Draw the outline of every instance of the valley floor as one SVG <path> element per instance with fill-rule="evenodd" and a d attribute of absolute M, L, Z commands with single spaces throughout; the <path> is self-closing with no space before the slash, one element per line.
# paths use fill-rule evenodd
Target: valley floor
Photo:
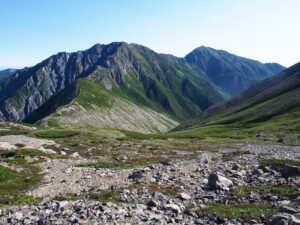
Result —
<path fill-rule="evenodd" d="M 120 131 L 99 131 L 87 134 L 68 131 L 57 132 L 33 130 L 20 134 L 23 129 L 13 132 L 15 136 L 7 135 L 0 137 L 2 142 L 12 150 L 1 150 L 1 169 L 9 170 L 10 174 L 27 171 L 33 172 L 27 178 L 27 182 L 34 182 L 34 185 L 24 186 L 26 201 L 20 202 L 19 195 L 14 203 L 5 198 L 11 193 L 0 190 L 0 201 L 2 205 L 0 212 L 0 224 L 196 224 L 300 224 L 300 147 L 288 146 L 255 140 L 200 139 L 167 139 L 161 140 L 151 139 L 147 140 L 128 138 Z M 9 189 L 9 176 L 4 176 L 0 173 L 0 187 Z M 45 141 L 46 145 L 40 146 L 29 146 L 38 142 L 33 140 Z M 43 177 L 37 181 L 29 178 L 38 174 Z M 39 167 L 39 171 L 32 170 Z"/>

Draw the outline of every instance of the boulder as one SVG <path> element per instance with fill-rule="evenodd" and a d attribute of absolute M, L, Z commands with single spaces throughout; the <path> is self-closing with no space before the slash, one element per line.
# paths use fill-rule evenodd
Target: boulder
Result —
<path fill-rule="evenodd" d="M 297 210 L 291 207 L 285 206 L 283 206 L 280 210 L 280 212 L 288 213 L 289 214 L 293 214 L 297 213 Z"/>
<path fill-rule="evenodd" d="M 209 175 L 208 182 L 208 188 L 211 190 L 218 190 L 216 189 L 223 190 L 229 190 L 230 187 L 233 186 L 233 182 L 229 179 L 217 172 L 218 173 L 212 173 Z"/>
<path fill-rule="evenodd" d="M 300 225 L 300 219 L 296 218 L 295 216 L 291 215 L 291 225 Z"/>
<path fill-rule="evenodd" d="M 80 158 L 81 157 L 78 152 L 75 152 L 71 154 L 71 157 L 76 158 Z"/>
<path fill-rule="evenodd" d="M 271 222 L 270 221 L 269 225 L 287 225 L 289 224 L 290 216 L 287 214 L 278 214 L 273 216 L 272 215 Z"/>
<path fill-rule="evenodd" d="M 289 165 L 285 165 L 281 172 L 282 176 L 286 178 L 290 177 L 299 176 L 300 176 L 300 167 Z"/>
<path fill-rule="evenodd" d="M 131 181 L 137 182 L 143 178 L 143 172 L 139 170 L 135 170 L 137 171 L 133 171 L 133 173 L 128 176 L 128 179 L 133 180 Z"/>
<path fill-rule="evenodd" d="M 159 205 L 158 202 L 154 201 L 156 200 L 151 199 L 147 204 L 148 207 L 157 207 Z"/>
<path fill-rule="evenodd" d="M 190 200 L 191 198 L 188 194 L 181 192 L 183 193 L 180 193 L 178 197 L 182 200 Z"/>
<path fill-rule="evenodd" d="M 181 210 L 179 206 L 175 204 L 167 204 L 164 206 L 164 210 L 169 211 L 171 211 L 177 214 L 181 212 Z"/>

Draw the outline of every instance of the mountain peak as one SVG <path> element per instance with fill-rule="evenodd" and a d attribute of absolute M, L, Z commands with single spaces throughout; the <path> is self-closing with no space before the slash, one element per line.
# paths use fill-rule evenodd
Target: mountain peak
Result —
<path fill-rule="evenodd" d="M 258 61 L 235 55 L 223 50 L 217 50 L 206 46 L 202 46 L 197 48 L 187 55 L 185 58 L 188 62 L 192 64 L 205 73 L 208 77 L 215 85 L 219 87 L 226 93 L 233 96 L 238 94 L 255 83 L 281 71 L 285 68 L 278 64 L 264 64 Z"/>

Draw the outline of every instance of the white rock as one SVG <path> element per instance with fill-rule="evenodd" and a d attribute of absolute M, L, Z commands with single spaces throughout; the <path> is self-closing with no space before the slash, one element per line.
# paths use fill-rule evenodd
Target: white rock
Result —
<path fill-rule="evenodd" d="M 218 189 L 225 190 L 229 190 L 230 187 L 233 186 L 233 182 L 229 179 L 223 176 L 219 173 L 211 173 L 208 179 L 208 183 L 209 189 L 214 190 Z"/>
<path fill-rule="evenodd" d="M 63 151 L 61 151 L 60 154 L 63 155 L 67 155 L 67 153 Z"/>
<path fill-rule="evenodd" d="M 81 157 L 78 152 L 75 152 L 71 154 L 71 157 L 76 158 L 80 158 Z"/>
<path fill-rule="evenodd" d="M 23 213 L 21 212 L 16 212 L 15 214 L 15 218 L 18 220 L 22 220 L 23 218 Z"/>
<path fill-rule="evenodd" d="M 290 215 L 291 220 L 291 224 L 294 225 L 300 225 L 300 219 L 299 219 L 292 215 Z"/>
<path fill-rule="evenodd" d="M 164 206 L 165 211 L 166 210 L 169 210 L 175 212 L 176 213 L 180 213 L 181 211 L 180 207 L 178 205 L 174 204 L 168 204 Z"/>
<path fill-rule="evenodd" d="M 61 201 L 60 203 L 59 201 L 60 208 L 65 206 L 69 204 L 69 201 Z"/>
<path fill-rule="evenodd" d="M 182 192 L 182 193 L 179 194 L 179 198 L 183 200 L 189 200 L 192 198 L 187 194 Z"/>

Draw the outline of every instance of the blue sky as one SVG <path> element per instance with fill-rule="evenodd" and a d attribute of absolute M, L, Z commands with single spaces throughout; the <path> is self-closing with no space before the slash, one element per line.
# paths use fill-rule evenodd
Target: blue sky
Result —
<path fill-rule="evenodd" d="M 300 60 L 300 31 L 299 27 L 300 15 L 300 1 L 295 0 L 146 0 L 27 0 L 0 0 L 0 68 L 31 66 L 60 51 L 75 51 L 88 48 L 96 43 L 109 43 L 115 41 L 123 41 L 143 44 L 158 52 L 173 54 L 177 56 L 183 56 L 198 46 L 204 45 L 219 49 L 223 49 L 236 54 L 266 62 L 278 62 L 286 66 L 290 66 Z"/>

